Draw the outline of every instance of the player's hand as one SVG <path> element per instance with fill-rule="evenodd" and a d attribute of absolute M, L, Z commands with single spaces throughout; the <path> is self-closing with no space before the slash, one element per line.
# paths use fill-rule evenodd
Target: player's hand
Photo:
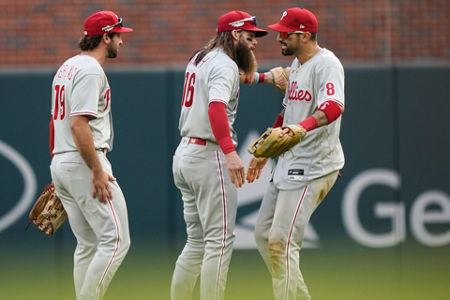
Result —
<path fill-rule="evenodd" d="M 225 155 L 226 161 L 226 166 L 231 180 L 234 185 L 238 188 L 239 188 L 244 184 L 245 180 L 245 173 L 244 166 L 236 151 L 234 151 Z"/>
<path fill-rule="evenodd" d="M 254 182 L 255 179 L 259 179 L 259 178 L 264 167 L 268 160 L 269 159 L 264 157 L 260 157 L 258 158 L 255 157 L 251 159 L 247 172 L 246 180 L 250 183 Z"/>
<path fill-rule="evenodd" d="M 98 199 L 100 202 L 105 203 L 108 201 L 112 200 L 112 192 L 110 187 L 109 184 L 110 181 L 114 181 L 117 179 L 113 177 L 113 176 L 102 170 L 95 170 L 92 172 L 93 178 L 92 176 L 93 186 L 93 197 Z"/>

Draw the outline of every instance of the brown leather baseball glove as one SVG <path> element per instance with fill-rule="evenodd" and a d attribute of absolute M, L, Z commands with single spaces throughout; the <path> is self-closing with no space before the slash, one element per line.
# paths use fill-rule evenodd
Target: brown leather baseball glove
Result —
<path fill-rule="evenodd" d="M 29 213 L 29 221 L 37 226 L 38 229 L 42 231 L 47 235 L 53 235 L 62 224 L 64 223 L 67 218 L 67 214 L 61 202 L 61 200 L 57 197 L 53 183 L 47 185 L 37 199 L 34 205 Z"/>
<path fill-rule="evenodd" d="M 282 154 L 290 149 L 302 140 L 306 134 L 307 131 L 302 126 L 298 125 L 289 125 L 284 127 L 268 128 L 248 149 L 249 153 L 254 155 L 256 157 L 276 157 Z M 288 134 L 283 132 L 285 128 L 289 128 Z"/>
<path fill-rule="evenodd" d="M 270 69 L 270 72 L 272 76 L 272 84 L 276 87 L 282 92 L 284 93 L 288 87 L 290 70 L 290 67 L 282 68 L 284 67 L 277 67 Z"/>

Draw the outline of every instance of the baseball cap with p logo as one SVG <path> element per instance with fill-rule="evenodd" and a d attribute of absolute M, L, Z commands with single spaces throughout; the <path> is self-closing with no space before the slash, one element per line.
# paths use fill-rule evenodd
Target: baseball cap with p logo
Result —
<path fill-rule="evenodd" d="M 316 17 L 313 13 L 306 9 L 302 8 L 294 7 L 295 8 L 290 8 L 284 11 L 278 23 L 274 24 L 268 26 L 269 28 L 278 32 L 292 33 L 297 32 L 297 33 L 304 32 L 312 32 L 314 33 L 318 31 L 318 22 Z"/>
<path fill-rule="evenodd" d="M 243 30 L 247 31 L 254 32 L 256 37 L 260 37 L 266 35 L 268 32 L 256 26 L 256 17 L 249 14 L 243 11 L 235 10 L 227 13 L 219 17 L 217 27 L 217 33 L 220 33 L 235 30 Z"/>
<path fill-rule="evenodd" d="M 84 36 L 90 36 L 101 35 L 105 33 L 121 33 L 130 32 L 134 30 L 132 28 L 124 27 L 122 22 L 123 20 L 117 16 L 114 12 L 110 11 L 98 11 L 89 16 L 85 21 L 84 26 Z"/>

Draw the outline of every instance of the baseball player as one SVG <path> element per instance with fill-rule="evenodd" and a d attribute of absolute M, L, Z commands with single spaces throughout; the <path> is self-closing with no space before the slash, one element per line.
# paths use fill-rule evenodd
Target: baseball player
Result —
<path fill-rule="evenodd" d="M 243 11 L 231 11 L 219 17 L 217 27 L 217 35 L 208 42 L 206 46 L 191 58 L 186 68 L 181 113 L 179 123 L 179 128 L 182 138 L 173 158 L 173 173 L 175 185 L 181 191 L 184 208 L 184 216 L 187 232 L 187 242 L 176 263 L 171 285 L 171 300 L 191 299 L 193 290 L 197 280 L 200 275 L 200 299 L 205 300 L 214 300 L 223 299 L 228 269 L 232 252 L 237 204 L 237 189 L 243 185 L 245 180 L 244 166 L 236 151 L 237 140 L 233 125 L 237 112 L 239 89 L 239 70 L 252 76 L 256 68 L 252 52 L 257 44 L 256 38 L 266 35 L 267 31 L 256 27 L 256 18 Z"/>
<path fill-rule="evenodd" d="M 113 176 L 111 165 L 106 156 L 107 152 L 112 151 L 113 133 L 111 114 L 111 89 L 102 66 L 108 58 L 115 58 L 122 43 L 122 33 L 131 32 L 131 28 L 124 27 L 121 18 L 111 11 L 99 11 L 89 16 L 84 23 L 84 35 L 79 44 L 81 53 L 65 61 L 55 74 L 52 85 L 52 122 L 54 130 L 54 141 L 53 156 L 50 168 L 52 178 L 56 191 L 67 213 L 70 226 L 77 240 L 77 245 L 74 255 L 74 282 L 77 300 L 96 300 L 102 298 L 115 273 L 128 251 L 130 244 L 127 210 L 124 196 L 116 180 Z"/>
<path fill-rule="evenodd" d="M 281 46 L 281 53 L 286 56 L 291 55 L 295 57 L 291 65 L 288 86 L 283 102 L 284 109 L 278 116 L 273 127 L 283 126 L 283 134 L 289 134 L 292 127 L 306 132 L 305 138 L 287 152 L 279 156 L 273 174 L 273 178 L 263 199 L 255 228 L 255 236 L 258 249 L 272 276 L 274 295 L 275 300 L 311 299 L 310 295 L 299 267 L 299 258 L 305 227 L 314 211 L 323 200 L 333 186 L 344 163 L 344 157 L 339 138 L 341 115 L 344 109 L 344 70 L 338 58 L 329 50 L 320 47 L 317 42 L 318 23 L 315 15 L 306 9 L 294 7 L 284 11 L 279 22 L 268 27 L 278 32 L 277 39 Z M 252 158 L 247 174 L 247 179 L 250 183 L 257 178 L 267 159 L 263 158 Z"/>

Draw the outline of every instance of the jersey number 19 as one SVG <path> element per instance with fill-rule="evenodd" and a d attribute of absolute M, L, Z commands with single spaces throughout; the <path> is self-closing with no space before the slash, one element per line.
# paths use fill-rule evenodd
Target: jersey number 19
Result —
<path fill-rule="evenodd" d="M 64 119 L 66 110 L 65 107 L 65 96 L 64 89 L 65 89 L 64 85 L 55 85 L 55 97 L 54 101 L 55 101 L 54 105 L 53 118 L 55 120 L 57 120 L 59 114 L 59 119 L 62 120 Z"/>

